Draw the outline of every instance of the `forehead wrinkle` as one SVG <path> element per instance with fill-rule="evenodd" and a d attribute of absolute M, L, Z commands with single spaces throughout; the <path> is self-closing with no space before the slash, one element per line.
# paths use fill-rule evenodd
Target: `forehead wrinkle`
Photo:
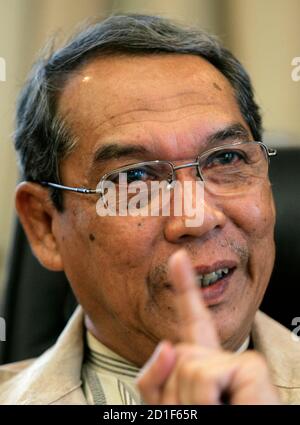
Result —
<path fill-rule="evenodd" d="M 190 104 L 193 97 L 199 103 L 199 93 L 194 91 L 185 91 L 167 95 L 165 96 L 160 95 L 158 99 L 156 94 L 151 96 L 152 93 L 147 93 L 147 98 L 141 96 L 140 92 L 137 98 L 135 95 L 129 96 L 130 100 L 133 100 L 135 104 L 139 104 L 139 109 L 144 110 L 142 109 L 149 110 L 159 110 L 156 105 L 165 102 L 166 105 L 171 103 L 176 99 L 184 106 Z M 186 102 L 188 103 L 184 103 L 184 99 L 183 98 L 187 97 Z M 117 104 L 119 105 L 119 101 Z M 111 106 L 111 102 L 110 104 L 109 106 Z"/>
<path fill-rule="evenodd" d="M 190 108 L 200 106 L 211 106 L 215 105 L 215 102 L 205 102 L 201 103 L 199 102 L 197 103 L 192 103 L 178 107 L 174 108 L 170 108 L 166 110 L 161 109 L 147 108 L 140 109 L 136 108 L 125 112 L 121 112 L 110 116 L 96 124 L 94 128 L 95 131 L 99 130 L 101 126 L 109 125 L 115 128 L 122 126 L 131 125 L 136 123 L 139 124 L 147 122 L 160 122 L 173 123 L 179 120 L 185 119 L 191 116 L 197 115 L 201 113 L 198 111 L 189 113 L 179 118 L 178 117 L 166 119 L 160 119 L 158 117 L 168 113 L 175 113 L 185 108 Z M 159 114 L 159 116 L 152 118 L 148 117 L 144 118 L 144 115 L 148 112 L 154 113 L 155 115 Z M 138 119 L 137 115 L 142 114 L 142 118 Z M 129 121 L 127 117 L 132 114 L 133 115 Z"/>
<path fill-rule="evenodd" d="M 197 112 L 187 114 L 183 116 L 171 119 L 172 118 L 166 119 L 153 118 L 151 119 L 142 119 L 142 118 L 138 120 L 136 119 L 133 121 L 121 122 L 114 126 L 114 128 L 117 128 L 121 126 L 125 126 L 137 124 L 149 123 L 153 122 L 154 123 L 166 123 L 171 124 L 188 118 L 199 114 L 198 110 Z"/>
<path fill-rule="evenodd" d="M 173 114 L 183 109 L 196 107 L 211 106 L 216 104 L 222 99 L 222 95 L 218 95 L 216 99 L 214 95 L 207 93 L 204 99 L 203 93 L 198 93 L 193 90 L 186 90 L 186 91 L 168 95 L 157 98 L 156 95 L 152 96 L 148 92 L 146 98 L 143 98 L 139 93 L 139 98 L 133 95 L 127 98 L 127 104 L 122 104 L 122 101 L 118 97 L 115 103 L 110 102 L 108 105 L 104 106 L 102 112 L 104 119 L 95 123 L 94 130 L 98 130 L 101 126 L 108 125 L 115 127 L 124 123 L 125 125 L 129 122 L 137 120 L 137 115 L 141 114 L 146 115 L 147 113 L 160 114 L 172 113 Z M 132 107 L 132 105 L 137 105 L 137 107 Z M 129 121 L 125 118 L 130 117 Z M 125 109 L 123 111 L 119 109 L 121 108 Z M 116 107 L 116 112 L 113 111 Z M 138 122 L 142 122 L 140 119 Z"/>

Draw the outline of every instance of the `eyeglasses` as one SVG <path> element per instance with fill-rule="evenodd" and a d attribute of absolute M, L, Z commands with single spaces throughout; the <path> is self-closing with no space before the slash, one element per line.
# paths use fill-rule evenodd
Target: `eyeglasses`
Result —
<path fill-rule="evenodd" d="M 50 182 L 41 181 L 40 184 L 57 189 L 71 191 L 83 194 L 97 194 L 104 195 L 106 182 L 113 183 L 118 191 L 121 181 L 130 187 L 130 183 L 134 183 L 143 182 L 150 186 L 152 182 L 168 182 L 167 187 L 171 188 L 173 183 L 176 179 L 176 171 L 190 167 L 196 167 L 197 174 L 197 178 L 204 182 L 206 190 L 216 195 L 237 195 L 245 193 L 251 187 L 267 177 L 270 157 L 277 155 L 277 151 L 266 146 L 264 143 L 256 141 L 243 141 L 224 145 L 209 149 L 197 157 L 195 162 L 191 162 L 175 166 L 173 162 L 165 160 L 157 160 L 141 162 L 127 165 L 109 172 L 102 176 L 96 189 L 92 189 L 80 187 L 72 187 Z"/>

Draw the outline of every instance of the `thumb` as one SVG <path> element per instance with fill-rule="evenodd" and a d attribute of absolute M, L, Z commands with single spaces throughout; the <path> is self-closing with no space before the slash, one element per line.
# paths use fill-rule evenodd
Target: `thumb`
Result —
<path fill-rule="evenodd" d="M 159 403 L 161 391 L 175 364 L 176 358 L 175 350 L 170 342 L 166 341 L 161 341 L 150 358 L 141 370 L 137 379 L 136 383 L 144 401 L 148 404 L 157 404 Z"/>

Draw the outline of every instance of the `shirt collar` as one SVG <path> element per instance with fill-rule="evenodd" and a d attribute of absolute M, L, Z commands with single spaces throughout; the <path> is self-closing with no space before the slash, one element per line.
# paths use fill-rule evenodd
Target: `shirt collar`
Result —
<path fill-rule="evenodd" d="M 98 340 L 88 331 L 86 333 L 86 347 L 85 362 L 89 364 L 99 371 L 110 373 L 135 378 L 139 372 L 139 368 L 135 365 L 114 352 Z"/>

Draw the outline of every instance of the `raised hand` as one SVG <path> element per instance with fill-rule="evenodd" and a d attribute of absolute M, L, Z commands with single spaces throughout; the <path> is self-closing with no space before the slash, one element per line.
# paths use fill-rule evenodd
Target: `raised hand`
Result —
<path fill-rule="evenodd" d="M 169 265 L 169 275 L 176 295 L 174 305 L 179 318 L 178 333 L 178 341 L 177 345 L 167 341 L 161 342 L 149 360 L 142 369 L 137 382 L 138 387 L 145 402 L 149 404 L 221 404 L 225 402 L 231 404 L 280 404 L 276 390 L 271 383 L 268 368 L 263 357 L 256 352 L 250 351 L 240 354 L 233 353 L 222 349 L 212 318 L 202 299 L 191 263 L 185 251 L 179 251 L 170 258 Z"/>

